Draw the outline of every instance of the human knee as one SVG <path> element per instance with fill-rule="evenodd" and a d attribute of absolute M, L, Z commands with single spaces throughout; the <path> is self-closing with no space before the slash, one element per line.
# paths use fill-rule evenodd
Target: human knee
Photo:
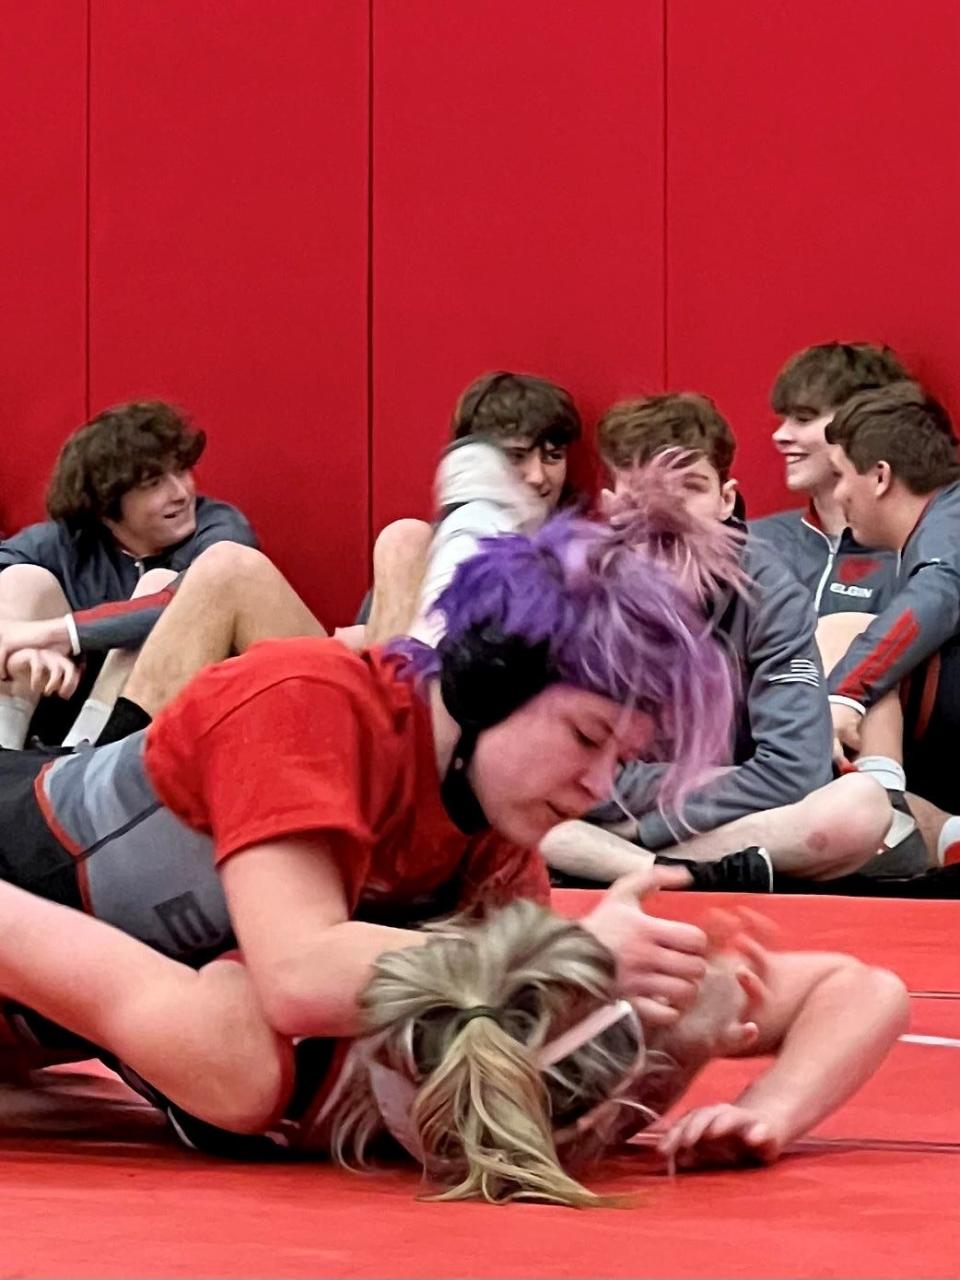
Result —
<path fill-rule="evenodd" d="M 892 805 L 887 791 L 877 780 L 867 775 L 857 773 L 840 780 L 838 788 L 843 787 L 844 816 L 843 829 L 849 833 L 851 844 L 878 847 L 889 827 L 892 814 Z"/>
<path fill-rule="evenodd" d="M 432 528 L 426 521 L 410 518 L 405 518 L 393 522 L 385 527 L 377 537 L 374 547 L 373 559 L 375 576 L 385 571 L 390 572 L 398 566 L 421 560 L 426 554 L 432 537 Z"/>
<path fill-rule="evenodd" d="M 248 580 L 251 575 L 259 576 L 267 573 L 276 574 L 277 570 L 262 552 L 238 543 L 221 540 L 205 550 L 190 564 L 185 580 L 192 581 L 203 579 L 207 582 L 218 582 L 229 583 L 241 576 Z"/>
<path fill-rule="evenodd" d="M 0 615 L 25 619 L 52 617 L 66 611 L 67 605 L 60 583 L 50 571 L 39 566 L 18 564 L 6 567 L 0 574 Z"/>
<path fill-rule="evenodd" d="M 889 827 L 893 810 L 888 794 L 881 784 L 869 776 L 857 773 L 849 775 L 831 784 L 831 803 L 822 813 L 820 829 L 811 833 L 809 844 L 812 849 L 822 848 L 824 854 L 822 871 L 832 876 L 857 872 L 879 849 Z"/>
<path fill-rule="evenodd" d="M 176 572 L 169 569 L 157 568 L 145 572 L 140 579 L 133 593 L 134 597 L 152 595 L 165 589 L 177 576 Z"/>

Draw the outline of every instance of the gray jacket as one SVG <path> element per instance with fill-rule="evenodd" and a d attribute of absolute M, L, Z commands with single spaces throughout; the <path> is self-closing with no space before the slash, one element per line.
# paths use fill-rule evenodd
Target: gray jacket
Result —
<path fill-rule="evenodd" d="M 821 527 L 813 506 L 807 510 L 787 511 L 749 522 L 749 531 L 777 550 L 782 562 L 810 592 L 819 616 L 842 612 L 880 613 L 894 594 L 897 568 L 896 557 L 891 551 L 869 549 L 856 542 L 848 528 L 833 540 Z"/>
<path fill-rule="evenodd" d="M 654 851 L 751 813 L 795 802 L 830 780 L 832 728 L 821 664 L 815 640 L 816 619 L 809 597 L 770 548 L 750 535 L 743 550 L 743 566 L 755 585 L 748 600 L 728 590 L 713 610 L 715 633 L 729 649 L 740 671 L 742 694 L 728 771 L 693 794 L 683 807 L 683 815 L 660 812 L 656 796 L 665 766 L 635 762 L 622 769 L 616 789 L 630 814 L 638 818 L 637 843 Z M 590 820 L 611 825 L 623 820 L 625 814 L 613 801 L 592 812 Z"/>
<path fill-rule="evenodd" d="M 850 645 L 845 655 L 830 674 L 830 696 L 867 710 L 915 668 L 960 635 L 960 481 L 935 493 L 900 554 L 896 594 L 883 612 Z"/>

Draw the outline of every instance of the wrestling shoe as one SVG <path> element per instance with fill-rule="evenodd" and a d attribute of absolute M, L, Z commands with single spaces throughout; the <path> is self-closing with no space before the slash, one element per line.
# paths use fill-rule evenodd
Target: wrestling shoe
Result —
<path fill-rule="evenodd" d="M 773 892 L 773 869 L 769 856 L 765 850 L 759 847 L 752 847 L 729 854 L 714 861 L 700 862 L 657 855 L 656 862 L 662 865 L 682 866 L 690 872 L 692 879 L 689 889 L 695 891 L 712 892 L 767 893 Z"/>

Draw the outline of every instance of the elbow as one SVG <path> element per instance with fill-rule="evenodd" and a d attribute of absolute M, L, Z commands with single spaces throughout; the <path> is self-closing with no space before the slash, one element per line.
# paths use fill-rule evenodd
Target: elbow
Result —
<path fill-rule="evenodd" d="M 260 976 L 258 994 L 264 1017 L 277 1034 L 287 1037 L 324 1036 L 335 1037 L 356 1034 L 358 1014 L 355 1002 L 346 1000 L 345 995 L 336 991 L 339 984 L 331 983 L 329 989 L 322 989 L 316 980 L 316 971 L 310 971 L 294 963 L 279 964 Z"/>
<path fill-rule="evenodd" d="M 884 967 L 870 965 L 849 956 L 838 956 L 836 966 L 826 980 L 847 1007 L 862 1010 L 870 1019 L 881 1038 L 888 1038 L 891 1045 L 906 1029 L 910 1019 L 910 1003 L 908 990 L 899 976 Z"/>
<path fill-rule="evenodd" d="M 910 1005 L 909 994 L 903 981 L 892 971 L 880 967 L 862 965 L 863 975 L 863 998 L 879 1015 L 883 1015 L 887 1021 L 892 1039 L 898 1037 L 907 1029 L 910 1019 Z"/>

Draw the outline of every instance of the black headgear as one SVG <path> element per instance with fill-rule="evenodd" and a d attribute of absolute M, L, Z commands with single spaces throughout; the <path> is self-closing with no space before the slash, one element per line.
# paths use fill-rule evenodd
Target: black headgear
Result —
<path fill-rule="evenodd" d="M 461 732 L 441 787 L 442 800 L 452 821 L 466 834 L 473 834 L 488 827 L 489 823 L 467 777 L 467 769 L 474 753 L 479 733 L 503 720 L 545 688 L 556 677 L 549 666 L 549 640 L 532 646 L 518 636 L 506 635 L 495 625 L 485 625 L 452 639 L 445 635 L 436 646 L 441 662 L 440 688 L 445 707 L 460 727 Z"/>

